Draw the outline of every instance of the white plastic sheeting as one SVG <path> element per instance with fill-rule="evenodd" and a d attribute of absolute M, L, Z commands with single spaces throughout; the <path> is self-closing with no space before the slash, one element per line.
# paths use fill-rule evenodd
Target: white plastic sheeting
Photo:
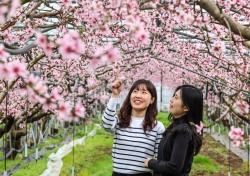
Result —
<path fill-rule="evenodd" d="M 52 153 L 49 157 L 49 160 L 47 164 L 47 169 L 39 176 L 59 176 L 60 174 L 61 169 L 63 165 L 62 158 L 68 154 L 72 151 L 72 147 L 78 144 L 80 145 L 84 145 L 85 140 L 86 136 L 85 136 L 81 138 L 70 142 L 71 143 L 66 144 L 60 148 L 58 150 L 56 153 Z M 87 135 L 90 136 L 94 136 L 96 132 L 96 129 L 94 129 Z"/>

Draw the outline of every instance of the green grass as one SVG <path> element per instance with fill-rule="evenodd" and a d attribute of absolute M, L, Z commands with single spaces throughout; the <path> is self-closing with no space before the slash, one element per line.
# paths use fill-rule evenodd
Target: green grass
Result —
<path fill-rule="evenodd" d="M 15 172 L 14 172 L 12 176 L 34 176 L 42 174 L 47 168 L 47 164 L 49 155 L 52 153 L 57 151 L 59 149 L 57 148 L 54 149 L 44 154 L 43 158 L 36 161 L 33 161 L 29 163 L 24 164 L 20 164 L 22 165 L 22 168 Z"/>
<path fill-rule="evenodd" d="M 6 169 L 7 169 L 18 164 L 22 162 L 22 160 L 23 156 L 19 154 L 18 155 L 15 160 L 6 160 Z M 3 160 L 1 161 L 0 162 L 0 172 L 3 172 L 5 168 L 5 161 Z M 0 157 L 2 157 L 1 155 Z"/>
<path fill-rule="evenodd" d="M 197 174 L 195 175 L 203 174 L 203 172 L 205 172 L 209 175 L 213 174 L 211 173 L 216 173 L 220 171 L 221 168 L 220 165 L 210 158 L 206 156 L 202 155 L 198 155 L 194 157 L 194 161 L 192 167 L 192 169 L 190 175 L 194 175 Z"/>
<path fill-rule="evenodd" d="M 85 142 L 85 143 L 84 147 L 79 145 L 74 148 L 75 156 L 75 175 L 88 176 L 98 176 L 109 175 L 112 171 L 112 162 L 111 153 L 113 141 L 113 135 L 109 133 L 104 131 L 103 129 L 99 129 L 94 137 L 88 137 Z M 64 176 L 71 175 L 72 169 L 72 151 L 71 153 L 63 158 L 63 163 L 64 163 L 60 176 Z"/>
<path fill-rule="evenodd" d="M 113 141 L 113 136 L 102 129 L 99 129 L 97 134 L 92 138 L 87 139 L 84 147 L 82 146 L 76 146 L 75 151 L 78 157 L 75 160 L 75 171 L 76 175 L 87 176 L 96 176 L 111 175 L 112 171 L 112 166 L 111 149 Z M 210 175 L 213 173 L 219 173 L 221 168 L 219 164 L 212 159 L 206 156 L 198 155 L 194 158 L 194 162 L 192 166 L 192 170 L 191 175 L 199 175 L 206 174 Z M 66 176 L 71 174 L 72 158 L 72 153 L 63 159 L 64 165 L 62 170 L 60 176 Z M 157 119 L 163 123 L 167 127 L 170 123 L 167 118 L 168 113 L 163 112 L 159 112 Z"/>
<path fill-rule="evenodd" d="M 25 154 L 23 149 L 22 153 L 18 153 L 15 159 L 13 160 L 7 159 L 6 162 L 6 167 L 7 169 L 16 165 L 20 163 L 21 165 L 23 161 L 24 158 L 25 160 L 24 156 Z M 59 136 L 54 139 L 48 139 L 44 142 L 41 142 L 38 147 L 38 148 L 40 151 L 43 147 L 50 146 L 53 144 L 57 144 L 58 143 L 63 139 Z M 2 172 L 4 171 L 4 167 L 5 163 L 4 160 L 0 162 L 0 172 Z M 35 148 L 28 148 L 28 156 L 34 153 L 35 153 L 36 148 L 35 150 Z M 4 153 L 2 151 L 0 157 L 3 157 Z M 47 162 L 47 158 L 45 158 L 46 161 L 44 162 Z M 44 159 L 42 159 L 37 160 L 40 161 Z M 28 163 L 26 164 L 30 164 L 32 163 Z M 17 172 L 19 172 L 18 170 Z M 46 166 L 46 163 L 45 164 Z"/>
<path fill-rule="evenodd" d="M 75 159 L 75 174 L 83 176 L 95 176 L 110 175 L 112 172 L 112 167 L 111 148 L 113 141 L 113 136 L 102 129 L 99 129 L 97 134 L 93 137 L 88 137 L 86 141 L 85 146 L 75 146 L 75 155 L 77 156 Z M 221 169 L 227 169 L 222 167 L 212 159 L 206 156 L 198 155 L 194 158 L 194 162 L 192 166 L 192 170 L 191 175 L 200 175 L 198 174 L 210 175 L 213 173 L 219 173 Z M 72 153 L 63 158 L 64 165 L 62 170 L 60 176 L 66 176 L 71 174 L 72 170 L 71 171 L 72 163 Z"/>
<path fill-rule="evenodd" d="M 56 148 L 44 154 L 44 156 L 37 161 L 39 162 L 33 161 L 25 164 L 23 163 L 24 155 L 24 149 L 22 153 L 17 154 L 17 157 L 13 160 L 7 160 L 6 163 L 6 168 L 8 169 L 18 164 L 21 164 L 21 169 L 20 169 L 13 174 L 13 176 L 33 176 L 41 174 L 47 167 L 48 158 L 50 154 L 57 151 L 59 147 L 56 147 Z M 59 135 L 60 136 L 58 136 L 54 138 L 47 138 L 46 141 L 40 143 L 38 147 L 39 150 L 47 146 L 50 146 L 54 144 L 58 144 L 63 141 L 64 137 L 63 137 Z M 83 137 L 85 132 L 85 128 L 81 125 L 76 125 L 75 128 L 76 132 L 75 139 Z M 0 165 L 0 172 L 3 172 L 5 167 L 4 168 L 5 162 L 1 160 Z M 29 148 L 28 151 L 28 156 L 34 153 L 36 149 L 34 148 Z M 66 132 L 65 137 L 71 133 L 72 133 L 73 129 L 72 127 Z M 63 134 L 65 129 L 62 128 L 58 130 L 60 134 Z M 93 129 L 93 125 L 89 125 L 88 128 L 88 132 Z M 1 158 L 4 154 L 5 153 L 1 152 L 0 156 Z"/>
<path fill-rule="evenodd" d="M 168 119 L 168 114 L 170 113 L 163 112 L 159 112 L 157 116 L 157 120 L 161 121 L 164 125 L 166 128 L 170 123 L 170 121 Z"/>
<path fill-rule="evenodd" d="M 98 129 L 97 134 L 93 137 L 87 137 L 85 141 L 85 146 L 80 145 L 74 146 L 74 168 L 76 176 L 102 176 L 111 175 L 112 171 L 112 156 L 111 158 L 113 139 L 113 135 L 107 132 L 102 129 Z M 226 173 L 227 171 L 227 167 L 221 165 L 209 157 L 200 154 L 195 156 L 190 175 L 195 176 L 202 175 L 207 176 L 215 174 Z M 13 176 L 31 176 L 40 175 L 47 167 L 48 156 L 53 152 L 55 152 L 58 148 L 46 153 L 43 159 L 38 160 L 37 164 L 35 161 L 30 163 L 22 165 L 22 169 L 13 174 Z M 60 176 L 67 176 L 72 175 L 72 166 L 73 156 L 72 152 L 63 158 L 63 165 Z M 167 118 L 169 114 L 164 112 L 159 112 L 157 119 L 163 123 L 166 128 L 170 123 Z M 75 135 L 75 139 L 83 137 L 85 134 L 85 127 L 81 126 L 76 126 L 77 132 Z M 7 169 L 10 165 L 14 165 L 22 161 L 20 154 L 15 161 L 7 161 Z M 58 139 L 49 140 L 49 141 L 45 141 L 46 145 L 59 142 Z M 221 153 L 225 152 L 220 148 L 215 148 L 212 150 Z M 88 133 L 93 129 L 94 125 L 88 125 Z M 238 174 L 242 172 L 235 169 L 234 174 Z M 0 162 L 1 169 L 3 169 L 4 162 Z M 100 119 L 95 122 L 100 124 Z M 72 131 L 71 129 L 68 131 Z"/>
<path fill-rule="evenodd" d="M 48 156 L 52 153 L 57 151 L 58 149 L 59 148 L 52 149 L 54 150 L 49 151 L 42 156 L 42 159 L 37 160 L 37 163 L 34 161 L 27 163 L 23 163 L 23 160 L 24 158 L 22 154 L 18 154 L 15 160 L 7 160 L 6 163 L 6 167 L 7 169 L 18 164 L 20 164 L 22 168 L 12 174 L 14 176 L 32 176 L 39 175 L 47 168 Z M 4 170 L 4 161 L 1 161 L 0 164 L 0 172 L 3 172 Z"/>
<path fill-rule="evenodd" d="M 86 139 L 85 146 L 78 145 L 74 148 L 75 156 L 75 175 L 88 176 L 96 176 L 109 175 L 112 171 L 112 162 L 111 153 L 113 141 L 113 135 L 104 131 L 103 129 L 99 129 L 94 137 L 89 137 Z M 43 158 L 38 160 L 38 162 L 34 161 L 25 164 L 21 162 L 24 158 L 24 152 L 18 154 L 15 160 L 7 160 L 6 165 L 7 169 L 18 164 L 21 164 L 21 168 L 12 175 L 14 176 L 39 175 L 44 172 L 47 167 L 48 158 L 50 154 L 57 151 L 59 147 L 46 153 Z M 72 152 L 70 154 L 64 157 L 63 160 L 64 165 L 62 169 L 61 174 L 63 176 L 71 175 L 72 171 Z M 63 140 L 61 136 L 57 136 L 56 138 L 49 138 L 44 142 L 40 143 L 38 147 L 40 149 L 46 146 L 50 146 L 50 145 L 59 143 Z M 85 130 L 85 126 L 77 126 L 76 124 L 75 129 L 77 131 L 75 135 L 75 139 L 79 138 L 86 135 Z M 167 125 L 167 117 L 166 113 L 159 113 L 159 120 L 164 122 L 164 125 Z M 0 162 L 0 172 L 3 172 L 4 168 L 4 162 Z M 31 148 L 33 149 L 28 149 L 28 155 L 29 155 L 35 152 L 35 148 Z M 87 127 L 89 132 L 93 129 L 93 125 L 88 125 Z M 59 133 L 61 134 L 64 132 L 60 129 Z M 98 119 L 96 123 L 101 123 Z M 67 131 L 71 132 L 72 128 Z"/>

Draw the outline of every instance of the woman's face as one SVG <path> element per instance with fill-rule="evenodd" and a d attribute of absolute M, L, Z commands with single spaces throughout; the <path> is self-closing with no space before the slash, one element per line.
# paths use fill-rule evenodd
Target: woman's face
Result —
<path fill-rule="evenodd" d="M 148 106 L 154 102 L 154 97 L 152 97 L 152 96 L 148 90 L 147 91 L 146 85 L 142 84 L 140 85 L 132 91 L 130 98 L 130 102 L 132 107 L 132 115 L 134 111 L 135 112 L 140 112 L 146 113 Z"/>
<path fill-rule="evenodd" d="M 170 102 L 169 112 L 176 118 L 178 118 L 186 114 L 188 110 L 186 106 L 184 106 L 182 101 L 181 94 L 180 90 L 179 89 L 171 99 Z"/>

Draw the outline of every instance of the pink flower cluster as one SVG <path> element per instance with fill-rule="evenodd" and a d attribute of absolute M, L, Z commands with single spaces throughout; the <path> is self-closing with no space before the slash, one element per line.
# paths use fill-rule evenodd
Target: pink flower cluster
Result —
<path fill-rule="evenodd" d="M 61 102 L 59 103 L 58 112 L 58 119 L 61 121 L 75 121 L 77 122 L 81 119 L 79 118 L 84 118 L 85 114 L 85 109 L 80 102 L 77 103 L 74 108 L 71 108 L 71 106 L 69 102 Z"/>
<path fill-rule="evenodd" d="M 200 124 L 200 125 L 195 124 L 196 130 L 198 134 L 201 134 L 203 129 L 205 126 L 201 121 Z"/>
<path fill-rule="evenodd" d="M 221 41 L 214 41 L 214 43 L 212 45 L 212 49 L 211 50 L 215 53 L 219 53 L 217 52 L 221 53 L 219 52 L 224 52 L 226 47 L 225 48 L 225 43 Z"/>
<path fill-rule="evenodd" d="M 75 31 L 69 31 L 63 38 L 59 38 L 57 41 L 57 44 L 59 44 L 59 48 L 58 50 L 60 54 L 61 54 L 63 58 L 68 59 L 75 59 L 79 57 L 79 56 L 85 52 L 85 45 L 80 37 L 79 33 Z"/>
<path fill-rule="evenodd" d="M 240 144 L 246 145 L 245 144 L 245 142 L 243 137 L 244 133 L 241 128 L 236 128 L 233 126 L 232 125 L 230 132 L 229 131 L 228 135 L 232 140 L 231 144 L 234 146 L 240 146 Z"/>
<path fill-rule="evenodd" d="M 4 47 L 1 43 L 0 45 L 0 59 L 5 59 L 10 56 L 10 54 L 4 50 Z M 1 23 L 1 22 L 0 21 L 0 23 Z"/>
<path fill-rule="evenodd" d="M 85 114 L 85 109 L 82 104 L 82 103 L 78 102 L 74 107 L 69 103 L 71 102 L 65 102 L 60 94 L 60 92 L 59 88 L 55 87 L 52 89 L 51 93 L 48 93 L 48 87 L 37 77 L 31 74 L 27 79 L 25 79 L 27 86 L 21 90 L 20 89 L 20 94 L 23 96 L 28 96 L 28 100 L 35 103 L 38 102 L 42 104 L 43 105 L 42 109 L 45 111 L 49 110 L 54 112 L 58 115 L 58 119 L 61 121 L 79 121 L 80 118 L 84 118 Z"/>
<path fill-rule="evenodd" d="M 43 50 L 46 55 L 50 57 L 52 53 L 52 48 L 51 44 L 47 42 L 47 40 L 45 36 L 39 32 L 37 32 L 36 35 L 37 38 L 36 43 L 41 47 L 42 47 Z"/>
<path fill-rule="evenodd" d="M 23 78 L 27 77 L 28 73 L 27 68 L 26 70 L 26 65 L 23 63 L 16 61 L 11 62 L 5 63 L 0 65 L 0 77 L 1 79 L 10 80 L 14 79 L 19 76 L 23 77 Z"/>
<path fill-rule="evenodd" d="M 105 105 L 107 102 L 109 98 L 109 96 L 104 94 L 105 95 L 101 95 L 100 100 L 101 104 Z"/>
<path fill-rule="evenodd" d="M 8 3 L 9 5 L 9 0 L 1 0 L 0 11 L 0 24 L 5 23 L 5 20 L 10 18 L 10 17 L 14 16 L 17 10 L 20 5 L 20 0 L 12 0 L 10 6 L 7 6 Z M 6 18 L 6 14 L 7 12 L 7 16 Z"/>
<path fill-rule="evenodd" d="M 61 0 L 61 4 L 67 8 L 68 8 L 72 5 L 72 1 L 70 0 Z"/>
<path fill-rule="evenodd" d="M 245 102 L 241 102 L 237 101 L 236 104 L 236 108 L 240 113 L 247 114 L 249 113 L 249 104 L 248 104 Z"/>
<path fill-rule="evenodd" d="M 99 62 L 99 61 L 103 63 L 109 63 L 109 64 L 120 59 L 120 53 L 118 48 L 114 47 L 113 46 L 113 45 L 109 43 L 105 47 L 101 46 L 96 50 L 93 58 L 91 62 L 91 64 L 94 68 Z"/>
<path fill-rule="evenodd" d="M 150 35 L 148 31 L 145 28 L 145 24 L 138 18 L 134 18 L 133 16 L 129 16 L 126 18 L 126 22 L 127 26 L 131 32 L 132 33 L 132 37 L 140 44 L 148 44 Z"/>

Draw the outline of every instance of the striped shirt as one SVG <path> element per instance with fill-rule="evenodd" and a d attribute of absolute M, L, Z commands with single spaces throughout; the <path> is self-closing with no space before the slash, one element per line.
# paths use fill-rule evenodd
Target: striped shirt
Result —
<path fill-rule="evenodd" d="M 114 133 L 114 140 L 112 152 L 113 164 L 113 171 L 120 173 L 135 174 L 146 172 L 151 172 L 150 169 L 144 167 L 144 160 L 148 157 L 152 157 L 156 156 L 158 149 L 158 145 L 162 137 L 162 133 L 163 133 L 165 129 L 162 123 L 158 121 L 156 126 L 150 131 L 147 131 L 147 135 L 145 135 L 142 125 L 144 118 L 132 117 L 130 127 L 126 128 L 122 128 L 117 125 L 118 121 L 118 118 L 116 114 L 116 105 L 119 99 L 116 99 L 111 97 L 106 108 L 104 113 L 102 117 L 102 126 L 105 130 Z"/>

